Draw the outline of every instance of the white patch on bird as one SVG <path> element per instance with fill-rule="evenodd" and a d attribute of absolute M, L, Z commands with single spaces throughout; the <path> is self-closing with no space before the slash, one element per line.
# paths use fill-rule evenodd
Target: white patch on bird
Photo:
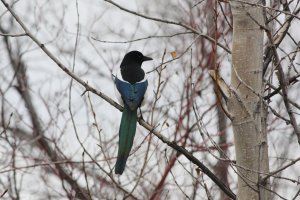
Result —
<path fill-rule="evenodd" d="M 147 90 L 144 95 L 143 101 L 141 103 L 141 108 L 144 104 L 145 105 L 146 100 L 147 102 L 147 96 L 148 98 Z"/>
<path fill-rule="evenodd" d="M 124 82 L 130 83 L 124 80 L 123 79 L 121 75 L 121 71 L 119 70 L 118 69 L 116 74 L 115 72 L 116 76 L 117 78 L 118 76 L 118 79 Z M 144 79 L 136 83 L 144 82 L 146 80 L 146 76 L 145 75 Z"/>
<path fill-rule="evenodd" d="M 115 87 L 114 85 L 114 91 L 116 96 L 119 103 L 120 104 L 123 106 L 124 106 L 124 103 L 120 94 L 117 88 L 116 89 L 116 85 L 114 83 Z M 120 80 L 124 81 L 122 78 L 120 71 L 121 70 L 117 70 L 117 73 L 115 73 L 117 78 Z"/>

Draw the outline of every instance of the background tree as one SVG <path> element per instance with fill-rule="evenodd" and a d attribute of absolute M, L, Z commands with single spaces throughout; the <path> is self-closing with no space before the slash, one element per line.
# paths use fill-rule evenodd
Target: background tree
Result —
<path fill-rule="evenodd" d="M 266 131 L 266 115 L 262 89 L 263 89 L 263 37 L 264 33 L 261 27 L 264 26 L 263 11 L 261 7 L 244 4 L 237 2 L 232 2 L 231 7 L 233 15 L 233 33 L 232 56 L 231 83 L 233 89 L 228 91 L 230 95 L 228 98 L 230 116 L 232 123 L 234 135 L 237 165 L 238 183 L 238 199 L 270 199 L 268 192 L 269 188 L 269 179 L 261 183 L 261 178 L 265 174 L 269 174 L 268 143 Z"/>

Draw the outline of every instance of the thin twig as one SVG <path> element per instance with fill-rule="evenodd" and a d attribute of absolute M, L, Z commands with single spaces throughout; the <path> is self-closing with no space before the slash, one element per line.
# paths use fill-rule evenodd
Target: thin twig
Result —
<path fill-rule="evenodd" d="M 173 58 L 169 60 L 165 61 L 161 63 L 157 66 L 155 67 L 151 70 L 145 73 L 147 74 L 151 73 L 155 71 L 157 71 L 157 68 L 158 70 L 161 66 L 171 62 L 177 60 L 187 53 L 190 48 L 191 50 L 191 48 L 195 42 L 199 39 L 200 36 L 197 36 L 185 50 L 180 55 Z"/>
<path fill-rule="evenodd" d="M 176 185 L 183 194 L 184 195 L 186 199 L 191 199 L 189 197 L 184 191 L 178 183 L 171 169 L 170 168 L 170 173 Z M 166 154 L 166 148 L 164 154 L 167 164 L 168 163 L 169 165 L 169 161 Z"/>
<path fill-rule="evenodd" d="M 86 184 L 87 188 L 86 186 L 88 194 L 91 200 L 92 198 L 91 193 L 89 187 L 87 176 L 85 164 L 84 157 L 84 152 L 82 153 L 82 157 L 83 171 L 84 175 Z"/>
<path fill-rule="evenodd" d="M 299 161 L 300 161 L 300 157 L 292 161 L 286 165 L 272 172 L 271 172 L 264 177 L 262 178 L 261 182 L 265 182 L 266 180 L 272 176 L 273 176 L 278 173 L 295 164 Z"/>
<path fill-rule="evenodd" d="M 113 41 L 101 40 L 93 36 L 90 38 L 92 39 L 99 42 L 104 43 L 118 44 L 122 44 L 131 43 L 144 40 L 159 38 L 169 38 L 174 37 L 180 35 L 189 34 L 193 34 L 195 33 L 190 31 L 188 32 L 183 32 L 177 33 L 170 35 L 166 35 L 150 36 L 141 38 L 125 41 Z"/>
<path fill-rule="evenodd" d="M 8 189 L 5 189 L 3 193 L 2 193 L 0 197 L 2 198 L 6 193 L 7 193 Z"/>
<path fill-rule="evenodd" d="M 0 33 L 0 36 L 11 37 L 18 37 L 27 36 L 27 34 L 26 33 L 16 34 L 4 33 Z"/>

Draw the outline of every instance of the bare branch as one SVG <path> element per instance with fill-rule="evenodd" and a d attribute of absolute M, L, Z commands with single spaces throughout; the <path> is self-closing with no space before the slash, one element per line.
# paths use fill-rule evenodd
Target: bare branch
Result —
<path fill-rule="evenodd" d="M 109 0 L 103 0 L 105 1 L 111 4 L 112 4 L 120 9 L 124 11 L 135 15 L 140 17 L 154 21 L 160 22 L 162 23 L 176 25 L 184 28 L 191 31 L 196 34 L 197 34 L 202 37 L 210 41 L 210 42 L 214 42 L 216 41 L 212 38 L 206 35 L 191 27 L 187 25 L 180 22 L 176 22 L 174 21 L 157 18 L 152 17 L 141 14 L 131 10 L 125 8 L 121 6 L 113 1 Z M 225 46 L 219 43 L 216 44 L 221 47 L 223 49 L 228 53 L 231 53 L 231 51 Z"/>

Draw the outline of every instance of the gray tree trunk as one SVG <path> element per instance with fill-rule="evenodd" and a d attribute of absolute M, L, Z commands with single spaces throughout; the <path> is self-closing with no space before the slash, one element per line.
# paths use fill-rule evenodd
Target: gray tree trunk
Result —
<path fill-rule="evenodd" d="M 232 58 L 231 84 L 232 90 L 229 99 L 229 112 L 231 112 L 236 152 L 237 169 L 238 177 L 238 189 L 237 198 L 245 200 L 265 199 L 270 199 L 270 195 L 266 188 L 270 188 L 268 182 L 261 183 L 260 179 L 264 174 L 269 172 L 268 155 L 268 149 L 266 131 L 266 114 L 263 102 L 262 95 L 263 84 L 262 79 L 263 55 L 263 31 L 258 24 L 263 25 L 263 11 L 261 7 L 244 4 L 237 2 L 232 2 L 231 6 L 233 17 L 233 35 Z M 257 1 L 251 0 L 248 3 L 257 3 Z"/>

